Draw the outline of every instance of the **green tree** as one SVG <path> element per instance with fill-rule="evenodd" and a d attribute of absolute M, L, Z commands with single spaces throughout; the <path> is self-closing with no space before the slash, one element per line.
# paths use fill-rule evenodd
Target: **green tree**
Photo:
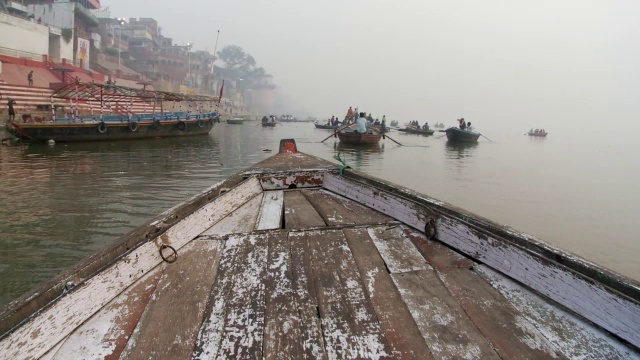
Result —
<path fill-rule="evenodd" d="M 255 87 L 267 73 L 265 69 L 261 67 L 256 67 L 256 61 L 254 57 L 246 52 L 240 47 L 236 45 L 229 45 L 220 50 L 217 54 L 219 59 L 223 61 L 225 69 L 224 74 L 226 79 L 234 81 L 239 90 L 241 91 Z"/>

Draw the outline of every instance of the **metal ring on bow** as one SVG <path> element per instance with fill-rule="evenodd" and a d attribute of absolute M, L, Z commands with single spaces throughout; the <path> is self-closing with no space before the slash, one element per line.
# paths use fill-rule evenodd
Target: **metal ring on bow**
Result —
<path fill-rule="evenodd" d="M 177 250 L 174 248 L 172 246 L 163 244 L 160 248 L 159 252 L 161 257 L 165 262 L 172 263 L 176 261 L 178 257 Z M 164 256 L 163 251 L 166 247 L 167 248 L 173 251 L 173 259 L 170 259 L 171 255 L 167 257 Z"/>

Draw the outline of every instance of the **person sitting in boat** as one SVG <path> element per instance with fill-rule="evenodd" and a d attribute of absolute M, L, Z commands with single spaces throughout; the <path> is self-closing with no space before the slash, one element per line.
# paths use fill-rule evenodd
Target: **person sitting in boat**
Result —
<path fill-rule="evenodd" d="M 466 128 L 466 124 L 464 120 L 464 118 L 459 118 L 461 119 L 458 119 L 460 126 L 459 124 L 460 129 L 464 130 Z"/>
<path fill-rule="evenodd" d="M 262 120 L 262 124 L 265 124 L 269 122 L 269 120 L 267 116 L 265 116 L 267 115 L 263 116 Z"/>
<path fill-rule="evenodd" d="M 429 130 L 429 127 L 428 122 L 424 122 L 426 123 L 422 126 L 422 130 Z"/>
<path fill-rule="evenodd" d="M 469 131 L 474 131 L 473 127 L 471 126 L 471 122 L 468 122 L 466 126 L 466 130 Z"/>
<path fill-rule="evenodd" d="M 367 131 L 367 122 L 366 115 L 364 112 L 360 112 L 360 116 L 356 121 L 356 127 L 355 131 L 356 133 L 365 134 Z"/>

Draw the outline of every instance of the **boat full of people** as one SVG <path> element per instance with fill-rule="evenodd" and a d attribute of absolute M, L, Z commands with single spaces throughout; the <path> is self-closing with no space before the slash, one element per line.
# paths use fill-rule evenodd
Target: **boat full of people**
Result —
<path fill-rule="evenodd" d="M 403 132 L 415 134 L 428 135 L 433 135 L 435 131 L 430 129 L 429 124 L 425 122 L 426 123 L 421 126 L 419 122 L 414 120 L 409 123 L 404 129 L 398 129 L 399 132 Z"/>
<path fill-rule="evenodd" d="M 540 137 L 546 137 L 548 134 L 545 129 L 531 129 L 528 133 L 529 136 Z"/>

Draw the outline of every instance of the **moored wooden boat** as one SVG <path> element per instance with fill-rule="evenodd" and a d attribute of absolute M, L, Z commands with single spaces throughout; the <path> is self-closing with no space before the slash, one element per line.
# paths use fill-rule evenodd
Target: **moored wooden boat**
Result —
<path fill-rule="evenodd" d="M 243 124 L 246 120 L 242 118 L 231 118 L 233 119 L 228 119 L 225 121 L 229 124 Z"/>
<path fill-rule="evenodd" d="M 282 140 L 279 154 L 210 188 L 144 224 L 38 289 L 0 310 L 0 359 L 156 358 L 187 359 L 240 358 L 540 358 L 638 358 L 640 354 L 640 284 L 518 232 L 413 191 L 355 171 L 340 171 L 337 165 L 298 152 L 294 140 Z"/>
<path fill-rule="evenodd" d="M 451 142 L 477 142 L 481 134 L 475 131 L 463 130 L 457 127 L 451 127 L 443 131 L 446 131 L 447 140 Z"/>
<path fill-rule="evenodd" d="M 362 145 L 377 144 L 381 139 L 383 135 L 379 130 L 373 127 L 370 127 L 366 134 L 361 134 L 354 131 L 352 127 L 347 127 L 337 132 L 339 141 L 347 144 L 358 145 Z"/>
<path fill-rule="evenodd" d="M 422 129 L 418 129 L 411 127 L 407 127 L 403 129 L 398 129 L 399 132 L 403 132 L 415 134 L 428 135 L 433 135 L 435 131 L 433 130 Z"/>
<path fill-rule="evenodd" d="M 5 128 L 9 133 L 22 140 L 45 142 L 51 140 L 58 142 L 100 141 L 107 140 L 134 139 L 208 134 L 219 119 L 219 113 L 205 110 L 207 106 L 211 109 L 218 99 L 206 96 L 178 94 L 91 83 L 73 83 L 64 85 L 52 94 L 52 115 L 50 120 L 39 122 L 12 122 Z M 53 98 L 69 99 L 72 110 L 75 103 L 76 108 L 70 118 L 56 118 Z M 195 113 L 184 111 L 164 111 L 162 104 L 167 102 L 176 103 L 185 102 L 197 109 Z M 89 115 L 81 116 L 78 112 L 78 103 L 95 105 L 100 115 Z M 134 106 L 138 108 L 147 108 L 152 112 L 135 114 L 132 110 Z M 116 109 L 127 114 L 105 114 L 110 110 Z"/>

